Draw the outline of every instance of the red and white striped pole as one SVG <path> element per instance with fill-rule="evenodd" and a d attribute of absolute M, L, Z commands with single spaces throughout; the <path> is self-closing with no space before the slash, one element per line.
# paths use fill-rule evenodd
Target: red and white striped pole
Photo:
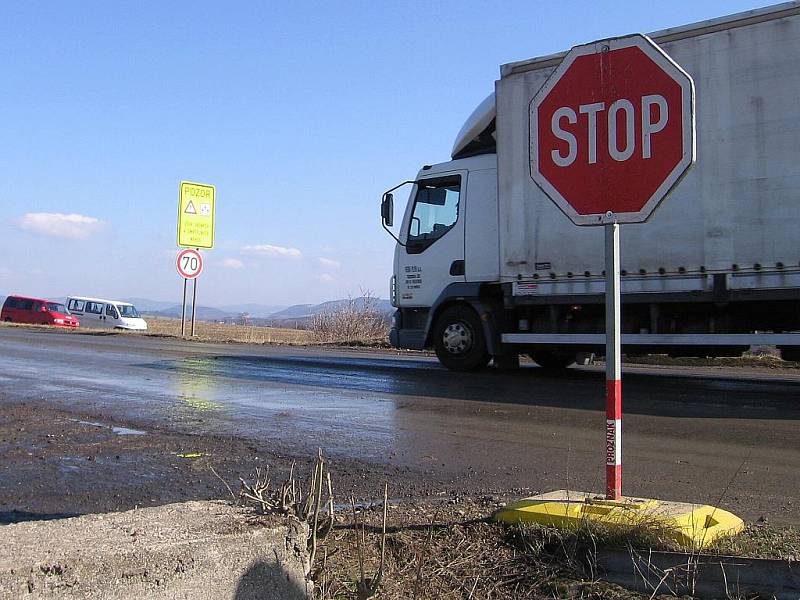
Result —
<path fill-rule="evenodd" d="M 610 212 L 606 214 L 608 221 L 605 227 L 606 300 L 606 479 L 606 499 L 619 500 L 622 496 L 622 384 L 621 361 L 621 317 L 620 266 L 619 225 Z"/>

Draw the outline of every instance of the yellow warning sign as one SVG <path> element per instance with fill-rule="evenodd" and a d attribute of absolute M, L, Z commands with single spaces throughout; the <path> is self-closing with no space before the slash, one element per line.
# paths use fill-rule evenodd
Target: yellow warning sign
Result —
<path fill-rule="evenodd" d="M 211 249 L 214 244 L 215 187 L 212 185 L 181 181 L 179 192 L 177 245 L 183 247 L 202 248 Z"/>

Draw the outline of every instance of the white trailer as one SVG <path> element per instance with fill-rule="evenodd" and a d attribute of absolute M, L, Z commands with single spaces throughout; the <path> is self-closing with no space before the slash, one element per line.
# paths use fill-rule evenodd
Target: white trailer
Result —
<path fill-rule="evenodd" d="M 664 352 L 673 355 L 737 355 L 754 343 L 779 345 L 788 359 L 800 359 L 800 316 L 800 71 L 800 2 L 796 1 L 649 34 L 694 79 L 696 88 L 697 163 L 646 224 L 625 225 L 622 240 L 623 348 L 626 353 Z M 563 57 L 565 53 L 504 65 L 494 92 L 473 113 L 459 132 L 449 162 L 424 166 L 414 178 L 386 192 L 382 205 L 383 224 L 391 233 L 394 190 L 410 184 L 409 201 L 396 240 L 391 295 L 396 311 L 391 336 L 393 346 L 408 348 L 434 347 L 441 362 L 452 369 L 469 370 L 494 362 L 513 364 L 519 354 L 528 353 L 544 367 L 562 367 L 572 363 L 577 352 L 602 351 L 604 343 L 603 228 L 578 228 L 552 203 L 530 177 L 529 104 Z"/>

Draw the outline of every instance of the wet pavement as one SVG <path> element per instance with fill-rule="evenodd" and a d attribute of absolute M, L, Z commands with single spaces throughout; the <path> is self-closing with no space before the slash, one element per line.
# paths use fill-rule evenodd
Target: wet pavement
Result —
<path fill-rule="evenodd" d="M 530 364 L 515 372 L 450 373 L 429 357 L 377 351 L 211 344 L 129 335 L 85 335 L 2 327 L 0 331 L 0 397 L 4 403 L 32 402 L 83 415 L 107 415 L 113 423 L 90 419 L 81 427 L 108 428 L 108 434 L 130 439 L 155 428 L 189 436 L 224 436 L 260 445 L 281 456 L 310 456 L 320 446 L 335 460 L 373 466 L 376 472 L 402 471 L 399 494 L 413 492 L 410 481 L 467 493 L 514 493 L 565 488 L 602 491 L 604 472 L 604 386 L 601 368 L 577 367 L 554 377 Z M 800 373 L 789 370 L 629 367 L 625 375 L 624 493 L 687 501 L 718 503 L 751 520 L 764 515 L 777 522 L 800 522 L 800 436 Z M 81 467 L 66 461 L 64 469 Z"/>

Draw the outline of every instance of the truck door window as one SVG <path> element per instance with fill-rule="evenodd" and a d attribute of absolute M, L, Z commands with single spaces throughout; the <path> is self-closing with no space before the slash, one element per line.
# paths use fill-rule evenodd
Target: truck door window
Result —
<path fill-rule="evenodd" d="M 411 254 L 420 253 L 449 231 L 457 221 L 460 193 L 460 176 L 455 176 L 446 178 L 425 180 L 418 182 L 416 195 L 407 238 L 407 251 Z"/>
<path fill-rule="evenodd" d="M 106 315 L 111 317 L 115 319 L 119 318 L 117 312 L 116 308 L 112 305 L 107 303 L 106 308 Z"/>

